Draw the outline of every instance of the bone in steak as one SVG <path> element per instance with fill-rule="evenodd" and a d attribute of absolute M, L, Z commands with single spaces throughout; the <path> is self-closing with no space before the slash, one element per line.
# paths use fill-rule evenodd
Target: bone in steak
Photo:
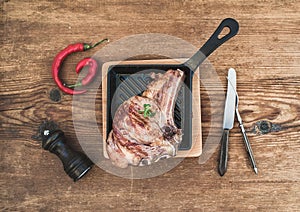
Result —
<path fill-rule="evenodd" d="M 169 70 L 163 74 L 158 74 L 152 73 L 151 77 L 155 79 L 149 84 L 141 96 L 134 96 L 122 103 L 117 110 L 114 116 L 112 130 L 109 134 L 106 147 L 108 155 L 114 165 L 125 169 L 129 164 L 136 166 L 150 165 L 162 158 L 168 158 L 176 155 L 178 147 L 182 139 L 182 130 L 177 128 L 174 123 L 173 115 L 175 104 L 179 89 L 184 78 L 184 72 L 178 69 L 176 70 Z M 142 112 L 145 104 L 149 104 L 151 112 L 155 115 L 146 118 Z"/>

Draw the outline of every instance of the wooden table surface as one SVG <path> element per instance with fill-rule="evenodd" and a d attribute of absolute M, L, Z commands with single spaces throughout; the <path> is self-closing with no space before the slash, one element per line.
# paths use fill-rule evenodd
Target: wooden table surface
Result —
<path fill-rule="evenodd" d="M 225 0 L 171 1 L 153 0 L 141 2 L 137 0 L 89 1 L 85 0 L 61 1 L 55 0 L 25 1 L 5 0 L 1 2 L 1 28 L 0 105 L 1 175 L 0 210 L 43 211 L 125 211 L 191 211 L 242 211 L 249 210 L 272 211 L 300 211 L 300 205 L 300 60 L 300 2 L 296 0 L 275 1 L 270 0 L 260 1 Z M 229 158 L 229 167 L 225 176 L 220 177 L 217 172 L 218 151 L 204 164 L 200 165 L 197 158 L 187 158 L 176 167 L 163 175 L 148 179 L 130 180 L 112 175 L 95 166 L 85 177 L 75 183 L 64 173 L 61 163 L 56 156 L 42 149 L 40 142 L 32 140 L 32 136 L 41 122 L 46 119 L 55 121 L 66 134 L 67 139 L 75 148 L 79 148 L 74 130 L 72 119 L 72 96 L 62 94 L 60 101 L 54 102 L 49 97 L 51 90 L 56 88 L 51 76 L 51 67 L 52 61 L 57 52 L 69 44 L 84 41 L 93 42 L 108 36 L 112 42 L 126 36 L 142 33 L 162 33 L 178 37 L 200 47 L 209 37 L 221 20 L 228 17 L 234 17 L 240 24 L 239 34 L 212 54 L 209 59 L 221 78 L 225 90 L 227 69 L 232 66 L 238 71 L 238 87 L 240 98 L 240 110 L 256 159 L 260 174 L 255 175 L 250 167 L 240 132 L 236 123 L 230 135 Z M 209 130 L 210 110 L 207 106 L 209 100 L 202 85 L 201 94 L 203 136 L 207 136 Z M 91 55 L 96 51 L 92 51 L 69 56 L 63 77 L 76 80 L 76 74 L 65 71 L 73 68 L 81 58 Z"/>

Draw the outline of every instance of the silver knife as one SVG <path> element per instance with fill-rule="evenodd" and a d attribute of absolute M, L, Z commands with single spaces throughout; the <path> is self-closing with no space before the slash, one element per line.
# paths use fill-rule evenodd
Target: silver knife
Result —
<path fill-rule="evenodd" d="M 228 151 L 229 134 L 229 130 L 233 128 L 235 114 L 236 98 L 236 94 L 234 89 L 236 86 L 236 73 L 234 69 L 230 68 L 228 72 L 228 79 L 227 92 L 225 105 L 223 121 L 223 132 L 221 140 L 220 156 L 219 161 L 219 165 L 218 167 L 219 173 L 222 177 L 224 175 L 227 169 Z M 228 84 L 231 83 L 232 85 Z"/>
<path fill-rule="evenodd" d="M 257 168 L 253 153 L 248 137 L 247 137 L 245 129 L 243 125 L 243 122 L 238 109 L 239 103 L 239 97 L 236 88 L 236 86 L 231 83 L 230 79 L 228 79 L 228 81 L 235 92 L 236 96 L 236 106 L 235 110 L 237 118 L 243 137 L 244 142 L 246 147 L 246 150 L 248 154 L 251 164 L 255 173 L 258 174 L 258 168 Z"/>

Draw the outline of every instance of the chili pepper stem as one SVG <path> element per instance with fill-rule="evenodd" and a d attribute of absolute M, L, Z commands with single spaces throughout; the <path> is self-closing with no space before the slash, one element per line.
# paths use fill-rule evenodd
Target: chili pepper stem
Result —
<path fill-rule="evenodd" d="M 109 39 L 107 38 L 104 39 L 94 44 L 91 48 L 93 48 L 99 45 L 104 42 L 109 42 Z"/>
<path fill-rule="evenodd" d="M 65 86 L 69 88 L 73 88 L 77 87 L 82 86 L 82 84 L 80 81 L 79 83 L 68 85 Z"/>
<path fill-rule="evenodd" d="M 98 42 L 93 45 L 88 44 L 84 44 L 84 51 L 91 49 L 101 44 L 102 43 L 107 41 L 108 43 L 109 41 L 110 40 L 106 38 Z"/>

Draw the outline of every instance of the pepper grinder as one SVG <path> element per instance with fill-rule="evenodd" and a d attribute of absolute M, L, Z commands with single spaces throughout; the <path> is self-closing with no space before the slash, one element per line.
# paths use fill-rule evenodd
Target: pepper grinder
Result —
<path fill-rule="evenodd" d="M 42 148 L 58 156 L 63 164 L 64 170 L 75 182 L 82 178 L 92 167 L 93 163 L 86 155 L 81 152 L 73 150 L 66 142 L 63 130 L 57 129 L 57 125 L 52 122 L 44 122 L 40 127 L 40 133 L 39 137 L 42 141 Z"/>

